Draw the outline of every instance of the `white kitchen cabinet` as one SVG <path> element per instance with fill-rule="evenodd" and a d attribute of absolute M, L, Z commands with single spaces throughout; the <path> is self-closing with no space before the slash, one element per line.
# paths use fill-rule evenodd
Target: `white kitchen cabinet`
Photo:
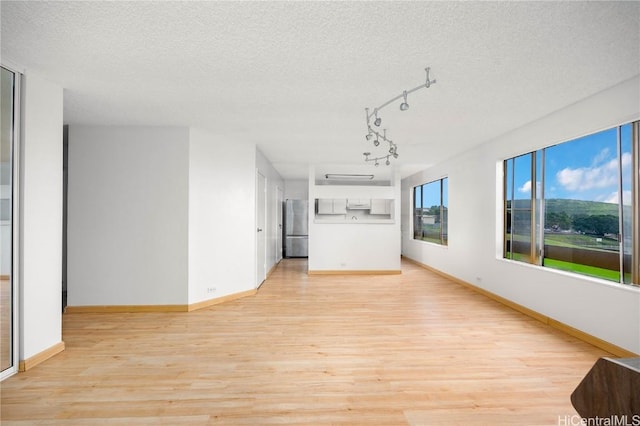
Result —
<path fill-rule="evenodd" d="M 394 199 L 350 198 L 320 198 L 315 200 L 315 223 L 328 223 L 337 224 L 341 223 L 362 224 L 381 224 L 394 223 Z"/>
<path fill-rule="evenodd" d="M 333 199 L 333 208 L 334 214 L 345 214 L 348 212 L 346 211 L 347 205 L 347 200 L 345 199 Z"/>
<path fill-rule="evenodd" d="M 317 214 L 323 215 L 324 214 L 346 214 L 346 199 L 318 199 Z"/>
<path fill-rule="evenodd" d="M 393 200 L 387 199 L 371 199 L 370 214 L 383 215 L 387 215 L 391 213 L 391 201 Z"/>
<path fill-rule="evenodd" d="M 333 214 L 333 200 L 331 199 L 318 199 L 317 202 L 317 214 Z"/>

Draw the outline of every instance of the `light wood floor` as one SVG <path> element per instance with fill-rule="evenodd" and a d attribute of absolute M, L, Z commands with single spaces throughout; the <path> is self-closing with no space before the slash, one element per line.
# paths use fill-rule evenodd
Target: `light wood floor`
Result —
<path fill-rule="evenodd" d="M 62 322 L 66 351 L 26 372 L 1 382 L 2 425 L 149 425 L 268 424 L 557 425 L 562 417 L 575 415 L 569 396 L 596 360 L 609 354 L 538 322 L 415 265 L 404 262 L 402 275 L 370 276 L 306 276 L 306 260 L 284 259 L 256 295 L 190 313 L 65 314 Z"/>

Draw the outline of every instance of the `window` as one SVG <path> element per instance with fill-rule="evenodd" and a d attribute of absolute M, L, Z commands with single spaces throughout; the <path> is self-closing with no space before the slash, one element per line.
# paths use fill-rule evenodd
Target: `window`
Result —
<path fill-rule="evenodd" d="M 439 180 L 424 184 L 413 188 L 414 212 L 413 226 L 415 239 L 431 242 L 444 245 L 448 245 L 448 178 L 444 178 Z"/>
<path fill-rule="evenodd" d="M 640 234 L 638 190 L 640 177 L 638 171 L 638 134 L 639 122 L 627 124 L 519 156 L 504 161 L 504 257 L 510 259 L 628 284 L 639 284 L 638 257 Z"/>

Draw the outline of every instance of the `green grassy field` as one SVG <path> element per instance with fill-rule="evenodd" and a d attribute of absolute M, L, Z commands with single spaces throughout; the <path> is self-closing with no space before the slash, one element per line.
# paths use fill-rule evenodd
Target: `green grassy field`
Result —
<path fill-rule="evenodd" d="M 545 245 L 557 246 L 580 249 L 585 249 L 597 251 L 617 251 L 618 247 L 618 242 L 614 239 L 602 237 L 596 237 L 592 235 L 561 233 L 545 233 Z M 615 281 L 619 281 L 620 276 L 619 271 L 606 269 L 592 266 L 546 258 L 544 260 L 544 266 L 594 277 Z M 425 224 L 423 226 L 424 237 L 418 239 L 425 241 L 432 242 L 440 244 L 439 231 L 439 225 Z M 507 253 L 514 260 L 529 262 L 529 255 L 520 253 Z M 528 241 L 527 236 L 518 235 L 514 235 L 514 241 Z M 509 233 L 504 237 L 510 238 Z"/>
<path fill-rule="evenodd" d="M 565 271 L 573 272 L 598 278 L 601 278 L 614 281 L 619 281 L 620 275 L 618 271 L 611 270 L 595 267 L 551 259 L 544 259 L 544 266 Z"/>
<path fill-rule="evenodd" d="M 618 242 L 614 239 L 603 237 L 597 237 L 590 235 L 579 234 L 551 233 L 545 233 L 544 242 L 545 245 L 596 250 L 618 251 Z M 514 241 L 525 242 L 529 241 L 528 235 L 521 235 L 517 234 L 513 236 Z M 510 234 L 505 234 L 506 239 L 510 239 Z"/>
<path fill-rule="evenodd" d="M 423 224 L 422 229 L 423 227 L 423 237 L 418 239 L 425 241 L 441 244 L 442 243 L 440 237 L 440 223 L 435 224 Z"/>

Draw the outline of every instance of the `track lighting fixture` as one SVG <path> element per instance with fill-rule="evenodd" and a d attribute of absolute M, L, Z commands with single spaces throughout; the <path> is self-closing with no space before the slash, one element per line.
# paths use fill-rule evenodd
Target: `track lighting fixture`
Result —
<path fill-rule="evenodd" d="M 404 90 L 402 94 L 393 98 L 373 109 L 373 113 L 369 114 L 369 108 L 365 108 L 366 114 L 366 120 L 368 132 L 366 136 L 366 140 L 371 140 L 375 134 L 375 139 L 372 144 L 377 147 L 380 145 L 380 140 L 388 143 L 389 147 L 388 154 L 384 154 L 377 157 L 372 157 L 370 152 L 363 153 L 365 157 L 365 162 L 374 162 L 375 166 L 379 166 L 379 160 L 386 159 L 385 164 L 390 166 L 390 157 L 398 159 L 397 145 L 387 138 L 385 128 L 382 135 L 371 127 L 371 121 L 373 117 L 373 124 L 377 127 L 381 126 L 382 120 L 378 115 L 378 111 L 399 99 L 404 99 L 400 106 L 400 111 L 406 111 L 410 108 L 407 99 L 408 94 L 423 88 L 428 88 L 437 81 L 429 78 L 430 67 L 425 68 L 426 76 L 426 82 L 410 90 Z"/>

